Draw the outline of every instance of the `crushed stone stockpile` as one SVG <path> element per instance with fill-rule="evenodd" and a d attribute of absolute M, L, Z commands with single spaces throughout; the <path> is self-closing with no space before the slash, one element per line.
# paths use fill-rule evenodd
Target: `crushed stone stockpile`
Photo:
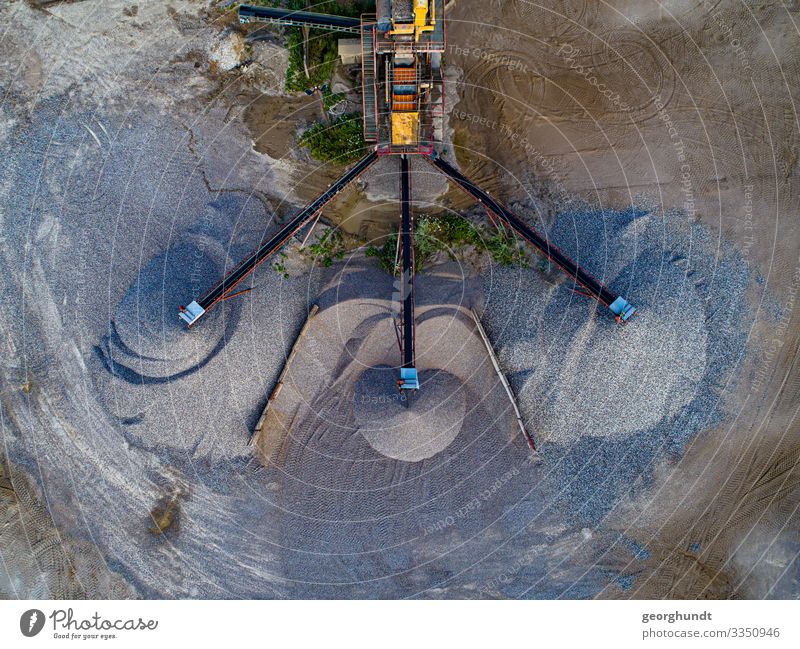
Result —
<path fill-rule="evenodd" d="M 697 433 L 721 420 L 724 406 L 718 396 L 724 385 L 734 384 L 744 352 L 749 270 L 734 248 L 717 246 L 702 226 L 688 222 L 684 215 L 640 208 L 623 212 L 586 209 L 559 215 L 548 235 L 579 263 L 637 306 L 638 312 L 625 326 L 619 327 L 604 307 L 575 293 L 559 270 L 544 275 L 537 271 L 493 267 L 483 278 L 486 301 L 483 317 L 503 365 L 507 368 L 529 425 L 540 435 L 544 450 L 567 481 L 566 497 L 591 521 L 599 520 L 634 479 L 647 476 L 657 456 L 680 456 L 685 444 Z"/>
<path fill-rule="evenodd" d="M 756 353 L 794 308 L 785 295 L 797 264 L 797 224 L 784 217 L 796 192 L 797 135 L 786 90 L 798 76 L 796 30 L 783 6 L 764 4 L 755 20 L 748 7 L 723 3 L 714 11 L 738 32 L 751 67 L 750 83 L 728 83 L 747 71 L 717 23 L 692 4 L 666 17 L 655 4 L 632 18 L 600 3 L 566 2 L 564 16 L 525 0 L 485 4 L 485 21 L 468 20 L 471 3 L 452 4 L 447 39 L 463 46 L 448 53 L 448 149 L 472 178 L 502 199 L 529 191 L 542 204 L 552 240 L 640 308 L 630 325 L 620 329 L 603 308 L 570 291 L 561 272 L 489 266 L 476 278 L 466 266 L 429 262 L 417 282 L 417 352 L 424 390 L 409 407 L 395 400 L 390 378 L 399 357 L 393 325 L 393 280 L 358 252 L 326 269 L 300 273 L 295 258 L 288 279 L 265 264 L 248 279 L 249 294 L 220 304 L 189 332 L 180 326 L 175 308 L 202 292 L 284 218 L 332 181 L 330 165 L 314 165 L 294 144 L 297 131 L 318 117 L 313 99 L 282 97 L 284 47 L 226 74 L 242 51 L 224 32 L 221 8 L 192 0 L 140 3 L 106 2 L 4 3 L 0 169 L 0 301 L 3 476 L 0 480 L 0 557 L 9 575 L 0 580 L 0 597 L 322 598 L 327 597 L 591 598 L 608 591 L 634 594 L 661 570 L 659 597 L 672 596 L 687 573 L 701 595 L 711 570 L 720 570 L 723 595 L 796 596 L 796 529 L 784 483 L 798 452 L 772 442 L 795 433 L 792 360 L 760 358 L 764 379 L 742 401 L 757 427 L 731 426 L 724 444 L 715 444 L 726 406 L 719 395 L 735 395 L 750 322 Z M 368 241 L 396 228 L 397 164 L 386 158 L 325 213 Z M 480 313 L 543 454 L 532 460 L 467 308 Z M 687 200 L 675 148 L 655 98 L 660 96 L 690 159 L 698 224 L 632 197 L 630 187 L 673 207 Z M 312 304 L 320 305 L 260 436 L 248 447 L 248 439 Z M 422 161 L 412 163 L 415 203 L 460 202 Z M 567 203 L 565 196 L 587 196 L 601 204 L 640 206 L 627 211 L 596 210 Z M 626 109 L 596 91 L 600 79 L 617 88 Z M 654 534 L 680 502 L 673 533 Z M 784 352 L 797 342 L 796 327 L 781 327 Z M 746 249 L 748 266 L 727 242 L 751 237 Z M 643 522 L 643 512 L 660 492 L 666 504 Z M 747 290 L 766 306 L 754 316 L 747 305 Z M 709 468 L 707 482 L 683 489 Z M 485 44 L 486 23 L 499 27 Z"/>
<path fill-rule="evenodd" d="M 18 279 L 32 272 L 25 309 L 3 314 L 12 331 L 25 332 L 26 364 L 8 372 L 35 385 L 25 400 L 25 429 L 4 438 L 11 462 L 40 474 L 54 523 L 87 559 L 75 565 L 102 585 L 97 566 L 109 565 L 131 592 L 143 596 L 228 597 L 357 596 L 592 596 L 615 580 L 595 561 L 600 551 L 619 542 L 620 534 L 584 534 L 596 516 L 611 507 L 662 451 L 684 438 L 669 436 L 662 422 L 643 431 L 621 426 L 605 436 L 574 433 L 559 419 L 557 393 L 530 394 L 545 384 L 532 375 L 546 372 L 540 353 L 577 355 L 575 335 L 586 327 L 594 328 L 593 344 L 605 345 L 645 324 L 655 296 L 636 289 L 670 265 L 647 261 L 685 251 L 689 233 L 676 228 L 662 249 L 654 216 L 607 214 L 605 228 L 617 217 L 628 236 L 625 248 L 586 265 L 629 296 L 642 310 L 629 328 L 618 329 L 611 318 L 531 269 L 491 269 L 478 281 L 461 264 L 432 265 L 417 280 L 418 363 L 429 389 L 417 404 L 425 412 L 411 423 L 393 402 L 385 410 L 407 437 L 377 428 L 380 410 L 357 400 L 366 395 L 391 393 L 386 380 L 368 370 L 396 366 L 399 356 L 391 314 L 392 279 L 359 253 L 328 269 L 286 279 L 265 265 L 252 277 L 253 292 L 219 305 L 190 332 L 180 328 L 173 308 L 200 292 L 222 267 L 246 253 L 271 225 L 267 204 L 242 192 L 210 192 L 196 172 L 197 160 L 182 143 L 186 133 L 162 121 L 142 130 L 122 129 L 110 158 L 94 157 L 81 148 L 90 137 L 78 120 L 63 120 L 56 134 L 63 153 L 84 156 L 84 171 L 100 179 L 99 200 L 87 211 L 85 185 L 70 185 L 64 165 L 47 163 L 48 184 L 38 195 L 45 204 L 62 205 L 58 220 L 48 211 L 34 214 L 31 227 L 43 238 L 30 262 L 20 256 L 30 229 L 23 220 L 14 223 L 3 251 L 9 277 L 4 304 L 19 305 Z M 536 465 L 515 426 L 511 407 L 465 308 L 480 307 L 548 462 Z M 321 308 L 275 406 L 277 433 L 258 463 L 251 455 L 247 439 L 312 303 Z M 56 117 L 43 112 L 26 128 L 27 154 L 7 167 L 7 186 L 31 188 L 7 197 L 11 208 L 28 215 L 34 176 L 40 168 Z M 738 292 L 716 284 L 707 254 L 696 246 L 688 258 L 695 289 L 707 303 L 704 312 L 736 322 L 739 311 L 712 308 Z M 702 380 L 723 380 L 725 370 L 712 359 L 731 350 L 715 342 L 719 333 L 705 327 L 706 367 Z M 610 390 L 601 346 L 593 362 L 579 369 L 602 390 Z M 656 311 L 659 327 L 680 331 L 690 316 L 672 299 L 673 318 Z M 152 165 L 130 161 L 170 159 L 163 191 L 140 191 L 159 182 Z M 543 346 L 515 366 L 512 352 L 538 337 Z M 581 225 L 575 241 L 590 241 L 592 218 L 575 219 L 563 226 Z M 163 536 L 153 534 L 154 517 L 170 510 L 173 521 Z M 84 519 L 75 520 L 74 503 L 86 503 Z M 95 247 L 84 251 L 89 218 Z M 175 203 L 175 187 L 185 188 L 183 201 Z M 693 400 L 677 416 L 692 417 Z M 565 249 L 570 237 L 554 236 Z M 511 565 L 514 575 L 497 582 Z"/>
<path fill-rule="evenodd" d="M 412 462 L 428 459 L 448 446 L 458 433 L 465 418 L 465 389 L 461 381 L 452 375 L 440 370 L 426 370 L 419 373 L 419 381 L 424 388 L 416 395 L 398 395 L 397 385 L 397 369 L 393 367 L 378 367 L 365 370 L 356 383 L 354 394 L 354 418 L 359 431 L 375 450 L 390 458 Z"/>
<path fill-rule="evenodd" d="M 280 505 L 281 542 L 288 549 L 283 558 L 287 577 L 311 581 L 303 592 L 325 592 L 342 580 L 354 595 L 361 592 L 381 593 L 386 588 L 416 589 L 468 569 L 474 552 L 486 553 L 501 530 L 516 530 L 523 522 L 506 509 L 523 498 L 538 481 L 529 449 L 516 428 L 512 407 L 496 375 L 468 310 L 475 281 L 461 276 L 456 263 L 417 277 L 417 360 L 422 390 L 404 403 L 395 386 L 399 356 L 391 308 L 392 280 L 359 255 L 351 260 L 320 294 L 320 309 L 303 336 L 255 446 L 276 487 Z"/>

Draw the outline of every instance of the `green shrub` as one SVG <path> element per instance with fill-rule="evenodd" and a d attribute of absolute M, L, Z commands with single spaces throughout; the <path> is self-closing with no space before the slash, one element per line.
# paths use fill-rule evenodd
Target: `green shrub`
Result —
<path fill-rule="evenodd" d="M 344 100 L 346 96 L 345 93 L 333 93 L 329 90 L 326 90 L 323 94 L 323 105 L 325 110 L 327 111 L 340 102 Z"/>
<path fill-rule="evenodd" d="M 288 269 L 282 259 L 286 257 L 285 253 L 281 252 L 279 260 L 272 263 L 273 270 L 282 275 L 284 279 L 288 279 L 289 277 Z"/>
<path fill-rule="evenodd" d="M 388 236 L 381 247 L 369 246 L 365 251 L 366 257 L 375 257 L 380 268 L 391 275 L 396 274 L 397 270 L 395 267 L 395 258 L 398 235 L 395 233 Z"/>
<path fill-rule="evenodd" d="M 286 90 L 291 92 L 304 90 L 318 86 L 330 81 L 336 66 L 338 54 L 337 38 L 326 31 L 312 29 L 309 34 L 308 47 L 308 62 L 309 76 L 306 76 L 303 61 L 303 38 L 301 28 L 291 28 L 287 44 L 289 55 L 286 77 Z"/>
<path fill-rule="evenodd" d="M 340 260 L 344 257 L 345 251 L 344 238 L 340 230 L 331 228 L 322 235 L 318 241 L 301 250 L 302 253 L 317 263 L 324 267 L 330 267 L 335 259 Z"/>
<path fill-rule="evenodd" d="M 513 235 L 484 226 L 478 227 L 458 215 L 446 215 L 436 217 L 422 216 L 416 219 L 414 235 L 414 249 L 416 270 L 421 270 L 426 262 L 438 252 L 446 252 L 451 258 L 455 258 L 461 248 L 472 245 L 477 250 L 487 252 L 496 263 L 503 265 L 512 265 L 516 263 L 527 267 L 527 256 Z M 397 250 L 397 233 L 388 236 L 382 247 L 370 246 L 365 252 L 366 256 L 376 258 L 380 267 L 391 275 L 397 271 L 394 261 Z"/>
<path fill-rule="evenodd" d="M 362 119 L 360 113 L 348 113 L 333 121 L 330 126 L 322 123 L 315 124 L 304 132 L 300 138 L 300 144 L 309 148 L 312 155 L 318 160 L 335 162 L 339 164 L 347 164 L 356 160 L 363 156 L 365 148 L 363 137 Z"/>

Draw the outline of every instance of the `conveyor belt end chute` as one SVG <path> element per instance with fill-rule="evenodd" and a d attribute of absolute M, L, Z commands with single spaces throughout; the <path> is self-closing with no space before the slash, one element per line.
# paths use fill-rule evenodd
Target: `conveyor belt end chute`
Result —
<path fill-rule="evenodd" d="M 192 301 L 188 306 L 179 308 L 179 317 L 190 326 L 191 326 L 207 311 L 196 302 L 196 301 Z"/>
<path fill-rule="evenodd" d="M 416 368 L 400 368 L 400 379 L 398 382 L 398 387 L 401 391 L 406 390 L 418 390 L 420 387 Z"/>
<path fill-rule="evenodd" d="M 626 322 L 629 318 L 633 316 L 636 311 L 635 307 L 622 297 L 618 297 L 609 305 L 609 309 L 616 315 L 618 322 Z"/>

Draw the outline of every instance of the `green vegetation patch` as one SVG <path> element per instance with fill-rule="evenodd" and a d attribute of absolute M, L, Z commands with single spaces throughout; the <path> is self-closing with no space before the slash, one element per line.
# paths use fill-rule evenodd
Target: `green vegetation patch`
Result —
<path fill-rule="evenodd" d="M 326 111 L 328 111 L 335 106 L 346 99 L 345 93 L 334 93 L 329 90 L 325 90 L 323 93 L 323 106 Z"/>
<path fill-rule="evenodd" d="M 334 260 L 340 260 L 344 257 L 345 251 L 345 246 L 343 234 L 339 229 L 330 228 L 320 237 L 318 241 L 302 249 L 302 253 L 317 263 L 324 267 L 330 267 Z"/>
<path fill-rule="evenodd" d="M 334 72 L 338 55 L 337 39 L 328 32 L 314 29 L 310 30 L 308 45 L 308 63 L 309 75 L 305 75 L 305 68 L 303 62 L 303 37 L 301 28 L 292 28 L 287 44 L 289 51 L 289 60 L 286 75 L 286 90 L 291 92 L 301 91 L 321 85 L 330 80 Z"/>
<path fill-rule="evenodd" d="M 348 113 L 331 122 L 331 126 L 321 123 L 315 124 L 304 132 L 300 138 L 300 144 L 309 148 L 312 155 L 318 160 L 347 164 L 355 161 L 364 155 L 365 148 L 362 119 L 360 113 Z"/>
<path fill-rule="evenodd" d="M 334 261 L 343 259 L 346 251 L 344 236 L 338 228 L 328 228 L 317 241 L 305 247 L 300 247 L 299 252 L 313 263 L 323 267 L 330 267 Z M 277 260 L 272 263 L 272 268 L 286 279 L 290 277 L 286 263 L 287 254 L 281 251 Z"/>
<path fill-rule="evenodd" d="M 289 31 L 287 46 L 289 53 L 289 60 L 286 77 L 286 90 L 291 92 L 302 91 L 319 86 L 330 81 L 336 66 L 338 54 L 338 39 L 348 36 L 341 33 L 315 29 L 309 30 L 307 63 L 309 75 L 306 75 L 303 60 L 303 35 L 301 27 L 291 27 Z M 294 10 L 307 10 L 313 12 L 359 18 L 362 13 L 375 13 L 375 0 L 307 2 L 303 0 L 290 0 L 283 2 L 276 0 L 255 0 L 246 4 L 276 7 L 284 7 Z"/>
<path fill-rule="evenodd" d="M 495 262 L 504 265 L 519 264 L 527 268 L 528 260 L 525 251 L 511 233 L 474 225 L 462 217 L 455 215 L 433 216 L 421 216 L 416 221 L 414 231 L 414 242 L 415 264 L 418 271 L 422 269 L 426 261 L 439 252 L 446 252 L 451 259 L 455 259 L 459 250 L 470 245 L 479 251 L 487 252 Z M 366 251 L 367 256 L 376 258 L 380 267 L 391 275 L 398 271 L 395 267 L 395 257 L 397 253 L 398 234 L 389 235 L 381 247 L 370 246 Z"/>

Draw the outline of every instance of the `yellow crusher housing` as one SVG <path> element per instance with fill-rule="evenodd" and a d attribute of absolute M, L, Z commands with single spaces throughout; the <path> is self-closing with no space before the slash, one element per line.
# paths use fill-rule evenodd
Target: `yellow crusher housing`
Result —
<path fill-rule="evenodd" d="M 392 28 L 387 34 L 391 36 L 404 36 L 413 35 L 415 41 L 419 41 L 422 33 L 427 32 L 431 32 L 434 30 L 435 16 L 435 4 L 426 0 L 413 0 L 413 22 L 407 22 L 407 18 L 405 14 L 392 16 Z M 402 4 L 398 2 L 392 4 Z"/>
<path fill-rule="evenodd" d="M 445 48 L 444 25 L 444 0 L 376 0 L 376 14 L 367 34 L 362 34 L 362 63 L 364 98 L 365 139 L 369 142 L 376 142 L 378 153 L 423 153 L 431 151 L 435 143 L 441 141 L 444 110 L 444 94 L 441 70 L 442 54 Z M 362 24 L 366 24 L 370 18 L 362 16 Z"/>

